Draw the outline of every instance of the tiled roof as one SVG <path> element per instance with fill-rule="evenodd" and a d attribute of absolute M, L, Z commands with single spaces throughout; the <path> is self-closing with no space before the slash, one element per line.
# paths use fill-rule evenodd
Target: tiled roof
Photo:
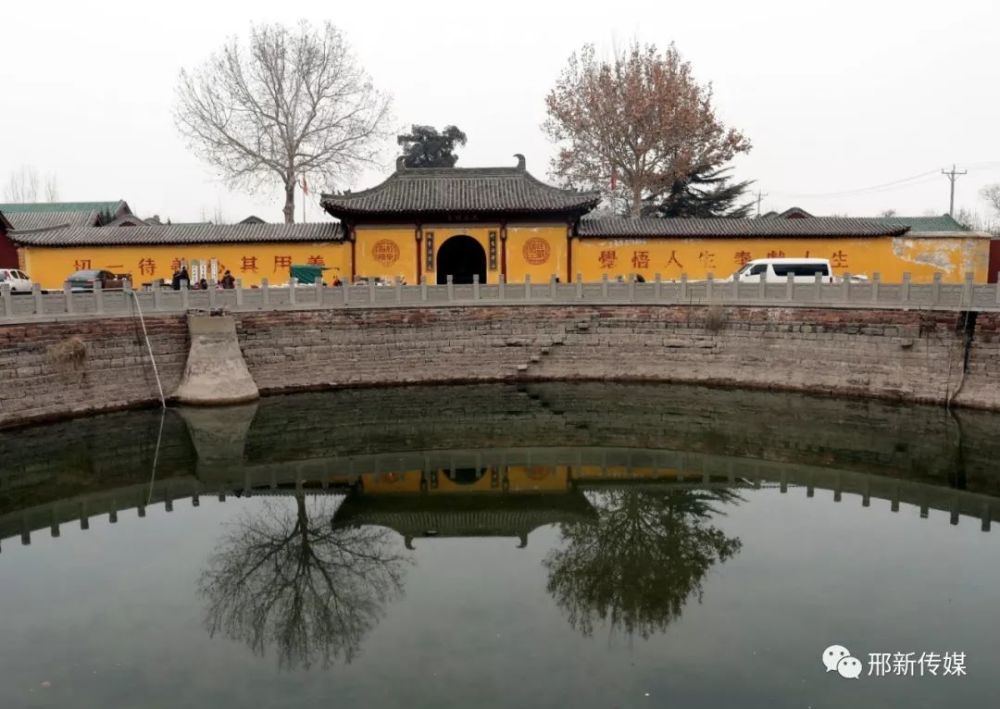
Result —
<path fill-rule="evenodd" d="M 122 200 L 113 201 L 85 202 L 55 202 L 33 203 L 0 203 L 0 211 L 7 213 L 19 212 L 23 213 L 28 212 L 89 212 L 94 211 L 103 212 L 113 216 L 118 215 L 119 211 L 128 211 L 128 204 Z"/>
<path fill-rule="evenodd" d="M 86 226 L 93 227 L 98 225 L 100 218 L 100 213 L 94 210 L 86 211 L 32 212 L 11 212 L 5 209 L 3 211 L 13 226 L 14 230 L 28 230 L 49 229 L 59 227 L 82 227 Z"/>
<path fill-rule="evenodd" d="M 98 246 L 266 242 L 308 242 L 339 241 L 343 239 L 343 231 L 337 222 L 299 224 L 225 225 L 200 225 L 196 226 L 168 225 L 124 227 L 90 227 L 66 228 L 29 232 L 11 232 L 8 236 L 19 244 L 42 247 L 69 246 Z"/>
<path fill-rule="evenodd" d="M 598 194 L 562 189 L 542 183 L 527 172 L 519 155 L 518 167 L 474 168 L 406 168 L 397 163 L 397 171 L 379 185 L 360 192 L 341 194 L 323 194 L 321 204 L 333 216 L 388 215 L 455 212 L 462 213 L 565 213 L 582 212 L 593 208 L 598 201 Z"/>
<path fill-rule="evenodd" d="M 47 229 L 62 226 L 98 226 L 122 216 L 132 214 L 128 204 L 123 200 L 95 202 L 51 202 L 29 203 L 0 203 L 0 210 L 13 225 L 16 230 Z"/>
<path fill-rule="evenodd" d="M 790 219 L 672 218 L 617 218 L 583 219 L 579 222 L 578 235 L 582 237 L 675 237 L 679 238 L 716 237 L 858 237 L 899 236 L 909 229 L 904 225 L 887 225 L 875 219 L 858 218 L 822 217 Z"/>
<path fill-rule="evenodd" d="M 970 230 L 947 214 L 938 216 L 926 217 L 894 217 L 878 218 L 877 221 L 889 225 L 909 225 L 912 233 L 933 232 L 965 232 Z"/>

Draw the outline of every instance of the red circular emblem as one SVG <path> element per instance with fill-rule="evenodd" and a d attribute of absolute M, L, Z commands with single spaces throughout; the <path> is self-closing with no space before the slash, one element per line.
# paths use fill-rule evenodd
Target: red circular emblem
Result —
<path fill-rule="evenodd" d="M 551 251 L 551 249 L 547 241 L 538 237 L 532 237 L 525 242 L 522 250 L 523 256 L 526 262 L 532 265 L 541 265 L 548 261 Z"/>
<path fill-rule="evenodd" d="M 400 254 L 399 246 L 393 241 L 386 239 L 376 241 L 372 248 L 372 257 L 379 263 L 384 266 L 390 266 L 398 261 Z"/>

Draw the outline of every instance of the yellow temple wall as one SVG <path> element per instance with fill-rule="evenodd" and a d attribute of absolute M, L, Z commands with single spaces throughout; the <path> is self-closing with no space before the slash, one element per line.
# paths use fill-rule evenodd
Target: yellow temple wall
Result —
<path fill-rule="evenodd" d="M 378 277 L 392 283 L 396 277 L 401 278 L 408 284 L 418 284 L 417 267 L 418 249 L 423 248 L 415 239 L 415 224 L 386 226 L 359 226 L 355 228 L 355 275 L 365 277 Z"/>
<path fill-rule="evenodd" d="M 839 238 L 672 239 L 668 238 L 573 238 L 571 259 L 567 247 L 564 224 L 547 225 L 508 225 L 506 249 L 507 282 L 522 282 L 527 274 L 535 282 L 546 282 L 553 273 L 563 280 L 581 273 L 585 281 L 599 281 L 606 273 L 610 279 L 637 273 L 651 281 L 658 272 L 663 279 L 676 279 L 685 273 L 692 279 L 727 277 L 749 259 L 778 256 L 829 258 L 835 274 L 880 275 L 883 281 L 900 281 L 907 271 L 915 282 L 930 282 L 937 271 L 947 283 L 961 283 L 966 272 L 973 272 L 976 283 L 987 283 L 990 239 L 963 235 Z M 288 280 L 290 264 L 315 263 L 329 267 L 323 278 L 329 283 L 336 277 L 346 280 L 351 276 L 351 245 L 347 242 L 254 242 L 233 244 L 73 247 L 20 247 L 19 256 L 23 269 L 44 288 L 59 289 L 71 273 L 82 268 L 106 269 L 118 273 L 131 273 L 136 285 L 160 278 L 169 281 L 176 264 L 217 261 L 219 277 L 227 268 L 248 287 L 259 285 L 263 277 L 274 283 Z M 436 283 L 438 252 L 449 237 L 462 234 L 476 238 L 487 254 L 487 283 L 496 283 L 502 267 L 499 224 L 423 226 L 424 241 L 417 245 L 412 225 L 357 227 L 354 272 L 359 276 L 402 277 L 410 284 L 418 283 L 417 258 L 429 283 Z M 432 233 L 435 269 L 426 270 L 426 238 Z M 489 269 L 490 232 L 496 233 L 497 269 Z"/>
<path fill-rule="evenodd" d="M 219 279 L 227 268 L 247 287 L 259 285 L 263 277 L 271 283 L 288 282 L 291 264 L 314 264 L 327 266 L 329 270 L 324 273 L 324 280 L 330 283 L 337 274 L 342 278 L 350 275 L 350 244 L 327 242 L 293 242 L 259 243 L 250 242 L 241 244 L 226 244 L 74 247 L 24 247 L 20 249 L 25 271 L 44 288 L 55 289 L 61 288 L 67 277 L 75 271 L 87 268 L 104 269 L 117 273 L 131 273 L 133 284 L 139 285 L 159 278 L 169 282 L 176 266 L 183 262 L 190 267 L 195 261 L 207 263 L 217 259 Z"/>
<path fill-rule="evenodd" d="M 938 271 L 946 283 L 962 283 L 966 272 L 973 272 L 976 283 L 986 283 L 989 254 L 989 239 L 957 235 L 926 237 L 820 238 L 783 239 L 779 238 L 735 239 L 731 238 L 679 239 L 665 238 L 573 239 L 572 278 L 581 273 L 585 281 L 600 280 L 605 273 L 610 278 L 639 274 L 651 281 L 658 272 L 664 280 L 677 279 L 685 272 L 690 279 L 704 279 L 711 273 L 716 279 L 728 277 L 749 260 L 768 257 L 813 257 L 830 259 L 835 275 L 852 274 L 870 276 L 877 271 L 883 281 L 901 281 L 905 272 L 911 273 L 914 282 L 930 282 Z"/>
<path fill-rule="evenodd" d="M 512 282 L 523 282 L 526 275 L 530 275 L 532 282 L 548 282 L 551 276 L 555 275 L 565 282 L 566 278 L 568 250 L 565 224 L 547 225 L 517 225 L 509 224 L 507 230 L 507 281 Z"/>

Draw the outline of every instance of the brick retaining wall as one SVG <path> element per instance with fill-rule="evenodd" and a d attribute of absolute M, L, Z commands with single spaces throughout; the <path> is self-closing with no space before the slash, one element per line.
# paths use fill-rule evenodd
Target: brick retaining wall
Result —
<path fill-rule="evenodd" d="M 1000 410 L 1000 314 L 978 313 L 965 374 L 965 316 L 960 312 L 884 310 L 627 305 L 623 304 L 297 310 L 235 313 L 237 333 L 248 368 L 262 392 L 433 382 L 608 379 L 692 382 L 941 403 L 954 396 L 954 403 Z M 129 317 L 0 326 L 0 426 L 28 420 L 148 403 L 156 400 L 156 388 L 137 322 Z M 181 374 L 189 345 L 183 317 L 159 316 L 146 319 L 166 391 L 172 394 Z M 85 344 L 87 354 L 79 367 L 54 359 L 49 349 L 75 336 Z"/>

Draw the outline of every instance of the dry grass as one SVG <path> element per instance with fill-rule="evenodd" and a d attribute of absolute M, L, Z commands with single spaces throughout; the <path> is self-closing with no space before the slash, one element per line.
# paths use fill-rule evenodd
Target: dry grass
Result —
<path fill-rule="evenodd" d="M 87 349 L 85 344 L 79 336 L 72 336 L 56 344 L 49 346 L 47 352 L 49 360 L 57 371 L 65 373 L 74 373 L 83 368 L 87 354 Z"/>

